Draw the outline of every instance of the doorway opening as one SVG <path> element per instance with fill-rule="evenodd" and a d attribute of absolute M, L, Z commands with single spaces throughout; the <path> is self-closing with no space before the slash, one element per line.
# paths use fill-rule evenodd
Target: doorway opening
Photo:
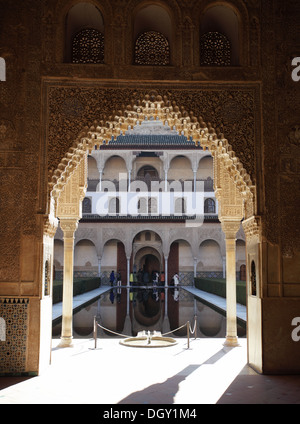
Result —
<path fill-rule="evenodd" d="M 249 176 L 230 147 L 229 143 L 211 129 L 207 128 L 202 121 L 191 120 L 187 115 L 183 117 L 170 105 L 161 107 L 163 102 L 159 99 L 155 102 L 144 101 L 144 106 L 134 110 L 134 114 L 129 117 L 128 111 L 120 118 L 116 119 L 115 123 L 108 129 L 102 126 L 91 128 L 88 137 L 80 139 L 72 154 L 70 165 L 68 169 L 63 161 L 51 182 L 51 195 L 58 206 L 57 210 L 53 209 L 54 218 L 59 218 L 60 222 L 77 218 L 68 213 L 66 208 L 59 209 L 59 205 L 64 203 L 64 198 L 60 195 L 65 191 L 63 187 L 73 184 L 73 188 L 77 185 L 78 194 L 77 201 L 81 204 L 86 186 L 86 172 L 83 183 L 81 178 L 84 173 L 85 162 L 88 154 L 97 146 L 101 146 L 104 139 L 120 133 L 125 124 L 132 123 L 132 119 L 137 120 L 142 116 L 155 117 L 169 123 L 171 128 L 175 127 L 194 141 L 195 145 L 210 151 L 215 162 L 214 171 L 214 188 L 217 199 L 221 206 L 218 211 L 223 230 L 226 234 L 226 239 L 234 240 L 242 219 L 246 222 L 246 226 L 257 226 L 257 222 L 253 220 L 254 206 L 254 196 L 255 192 Z M 139 267 L 146 269 L 148 273 L 157 268 L 166 270 L 166 263 L 163 259 L 161 250 L 158 255 L 152 252 L 141 252 L 138 262 L 136 254 L 133 263 Z M 232 290 L 232 281 L 236 278 L 235 261 L 234 257 L 234 273 L 232 271 L 233 261 L 226 263 L 227 271 L 231 268 L 230 277 L 231 281 L 230 285 Z M 130 257 L 127 250 L 127 274 Z M 226 197 L 231 196 L 230 202 L 226 206 Z M 79 175 L 75 179 L 76 170 L 81 168 Z M 236 302 L 232 298 L 229 302 Z M 77 221 L 81 218 L 79 213 Z M 226 246 L 230 244 L 226 242 Z"/>

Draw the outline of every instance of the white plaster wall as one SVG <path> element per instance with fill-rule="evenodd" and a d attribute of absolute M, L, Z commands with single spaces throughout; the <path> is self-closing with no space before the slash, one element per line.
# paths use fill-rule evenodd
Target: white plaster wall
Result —
<path fill-rule="evenodd" d="M 211 157 L 204 157 L 204 158 L 200 160 L 197 172 L 197 179 L 206 179 L 209 177 L 213 179 L 213 158 Z"/>
<path fill-rule="evenodd" d="M 181 179 L 186 180 L 184 179 L 189 179 L 193 180 L 194 176 L 191 166 L 191 163 L 189 159 L 185 157 L 176 157 L 171 161 L 170 166 L 168 173 L 168 179 L 172 179 L 177 180 Z"/>
<path fill-rule="evenodd" d="M 118 174 L 127 174 L 127 169 L 125 161 L 120 157 L 116 156 L 110 158 L 106 161 L 102 176 L 102 178 L 106 180 L 109 179 L 114 180 L 114 179 L 118 180 L 120 179 L 120 175 Z"/>
<path fill-rule="evenodd" d="M 89 156 L 88 159 L 88 178 L 91 179 L 99 179 L 99 172 L 97 167 L 97 163 L 95 159 L 93 157 Z"/>
<path fill-rule="evenodd" d="M 246 257 L 245 246 L 245 242 L 242 240 L 237 240 L 236 243 L 236 271 L 240 271 L 240 267 L 242 264 L 246 264 Z"/>
<path fill-rule="evenodd" d="M 197 270 L 206 271 L 220 271 L 223 269 L 221 252 L 218 243 L 213 240 L 206 240 L 200 245 L 199 250 L 199 259 L 203 265 L 200 270 L 198 263 Z"/>
<path fill-rule="evenodd" d="M 102 261 L 101 260 L 102 266 L 102 271 L 109 271 L 113 270 L 116 271 L 117 265 L 117 242 L 115 241 L 108 241 L 105 245 L 103 250 Z"/>
<path fill-rule="evenodd" d="M 246 261 L 245 250 L 245 242 L 242 240 L 237 240 L 236 243 L 236 260 L 239 261 Z"/>
<path fill-rule="evenodd" d="M 54 260 L 56 267 L 59 263 L 60 266 L 63 266 L 64 260 L 64 245 L 62 241 L 60 240 L 54 240 Z"/>
<path fill-rule="evenodd" d="M 93 243 L 87 240 L 82 240 L 76 244 L 74 251 L 74 266 L 77 267 L 81 267 L 86 266 L 87 262 L 89 262 L 91 267 L 92 266 L 97 266 L 98 264 L 98 260 L 95 247 Z"/>
<path fill-rule="evenodd" d="M 193 269 L 193 259 L 192 250 L 189 244 L 185 241 L 179 241 L 179 270 L 182 271 L 192 271 Z"/>

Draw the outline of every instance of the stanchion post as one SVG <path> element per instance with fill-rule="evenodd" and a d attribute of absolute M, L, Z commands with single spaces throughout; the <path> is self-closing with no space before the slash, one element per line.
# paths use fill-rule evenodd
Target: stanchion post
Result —
<path fill-rule="evenodd" d="M 97 325 L 96 316 L 94 316 L 94 327 L 93 331 L 95 346 L 95 350 L 97 347 Z"/>
<path fill-rule="evenodd" d="M 194 318 L 194 327 L 195 341 L 197 338 L 197 315 L 195 315 Z"/>
<path fill-rule="evenodd" d="M 189 326 L 190 324 L 188 320 L 187 325 L 187 346 L 188 350 L 190 346 L 189 333 Z"/>

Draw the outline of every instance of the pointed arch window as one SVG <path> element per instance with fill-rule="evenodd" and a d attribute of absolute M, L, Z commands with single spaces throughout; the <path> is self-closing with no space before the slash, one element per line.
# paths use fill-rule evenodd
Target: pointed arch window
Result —
<path fill-rule="evenodd" d="M 170 61 L 170 50 L 169 43 L 167 39 L 162 33 L 155 31 L 148 31 L 139 35 L 136 41 L 135 48 L 135 64 L 140 65 L 149 65 L 153 66 L 158 65 L 164 66 L 165 65 L 169 65 Z"/>
<path fill-rule="evenodd" d="M 72 63 L 89 64 L 99 64 L 104 63 L 104 38 L 103 34 L 99 31 L 95 29 L 91 28 L 85 28 L 80 31 L 74 36 L 72 46 Z"/>
<path fill-rule="evenodd" d="M 223 34 L 219 32 L 208 32 L 201 36 L 200 43 L 200 64 L 203 66 L 231 66 L 231 46 L 230 42 L 227 37 Z"/>

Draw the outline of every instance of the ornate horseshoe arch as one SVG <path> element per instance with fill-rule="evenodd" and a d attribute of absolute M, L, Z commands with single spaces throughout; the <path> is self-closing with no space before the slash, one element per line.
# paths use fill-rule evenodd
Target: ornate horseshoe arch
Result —
<path fill-rule="evenodd" d="M 151 100 L 149 95 L 139 101 L 132 101 L 131 105 L 125 107 L 117 113 L 106 120 L 95 121 L 93 125 L 82 130 L 73 144 L 54 172 L 49 174 L 49 191 L 54 199 L 58 198 L 66 182 L 73 173 L 84 156 L 110 139 L 119 135 L 127 130 L 129 126 L 133 127 L 145 119 L 154 118 L 168 123 L 169 127 L 176 127 L 177 131 L 189 138 L 191 137 L 196 144 L 210 151 L 215 161 L 215 188 L 217 197 L 220 189 L 221 170 L 225 171 L 230 177 L 247 205 L 245 209 L 245 219 L 254 215 L 255 195 L 255 188 L 248 173 L 233 150 L 231 145 L 222 133 L 216 131 L 210 124 L 206 124 L 202 117 L 196 118 L 178 107 L 176 103 L 157 95 L 155 100 Z"/>
<path fill-rule="evenodd" d="M 248 261 L 254 258 L 260 270 L 260 254 L 261 226 L 259 220 L 255 215 L 256 205 L 256 188 L 252 181 L 250 174 L 245 168 L 232 146 L 222 132 L 203 120 L 202 116 L 196 118 L 192 112 L 187 112 L 184 107 L 178 107 L 176 101 L 172 101 L 167 97 L 151 93 L 132 100 L 130 104 L 108 115 L 104 115 L 81 131 L 54 171 L 49 172 L 48 189 L 52 209 L 46 219 L 46 232 L 52 219 L 55 223 L 59 217 L 61 227 L 70 246 L 73 242 L 73 237 L 81 216 L 81 203 L 86 191 L 87 171 L 87 156 L 93 149 L 97 149 L 111 140 L 127 131 L 129 127 L 134 127 L 146 119 L 153 119 L 161 121 L 188 138 L 193 140 L 195 144 L 210 151 L 214 160 L 214 190 L 219 203 L 219 217 L 226 242 L 226 263 L 227 303 L 231 306 L 227 314 L 227 328 L 226 343 L 231 346 L 237 346 L 234 306 L 236 302 L 235 287 L 235 251 L 236 235 L 239 230 L 242 220 L 246 236 Z M 77 113 L 78 103 L 75 97 L 68 99 L 71 113 Z M 69 344 L 70 340 L 70 329 L 66 327 L 66 334 L 62 337 L 63 343 Z M 256 277 L 256 289 L 259 294 L 261 290 L 260 274 Z M 71 255 L 66 273 L 71 274 L 73 267 Z M 253 162 L 254 148 L 249 147 L 247 153 Z M 82 117 L 76 121 L 78 126 L 85 119 Z M 224 89 L 222 95 L 225 100 L 228 93 Z M 239 145 L 239 153 L 243 155 L 243 151 Z M 229 97 L 230 106 L 234 101 Z M 215 104 L 219 96 L 214 96 Z M 249 274 L 247 280 L 248 287 L 250 279 Z M 211 110 L 216 105 L 210 104 Z M 93 102 L 92 98 L 87 101 Z"/>

